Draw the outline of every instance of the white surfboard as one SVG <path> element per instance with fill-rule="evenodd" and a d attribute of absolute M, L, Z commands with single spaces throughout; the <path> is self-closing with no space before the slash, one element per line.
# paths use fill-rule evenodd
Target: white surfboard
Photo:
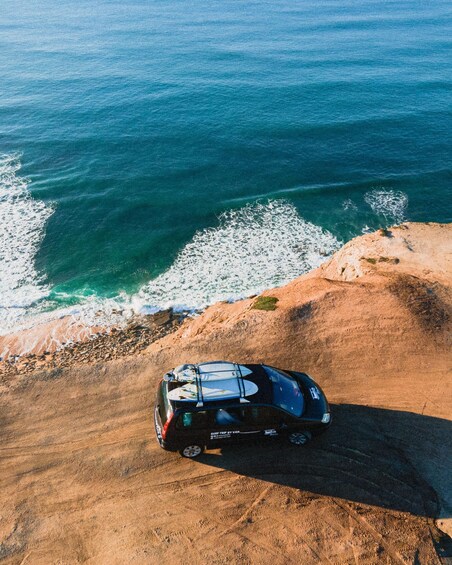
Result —
<path fill-rule="evenodd" d="M 239 398 L 240 394 L 239 384 L 237 379 L 227 378 L 228 379 L 209 381 L 202 381 L 202 396 L 205 401 L 212 400 L 221 400 Z M 168 392 L 168 399 L 175 401 L 187 401 L 192 402 L 198 400 L 197 387 L 195 382 L 185 384 L 178 388 Z M 248 380 L 243 379 L 242 383 L 244 384 L 245 397 L 250 396 L 258 392 L 258 386 L 254 383 Z"/>
<path fill-rule="evenodd" d="M 177 368 L 174 370 L 177 380 L 191 382 L 195 380 L 197 374 L 201 381 L 222 381 L 228 379 L 236 379 L 241 376 L 244 377 L 252 373 L 252 371 L 243 365 L 238 365 L 228 362 L 219 361 L 217 362 L 210 362 L 197 365 L 198 372 L 195 371 L 194 367 Z"/>

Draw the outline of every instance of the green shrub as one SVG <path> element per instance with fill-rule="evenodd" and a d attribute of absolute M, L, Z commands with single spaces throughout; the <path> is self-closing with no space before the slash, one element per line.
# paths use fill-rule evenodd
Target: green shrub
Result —
<path fill-rule="evenodd" d="M 254 302 L 252 306 L 253 309 L 265 310 L 266 311 L 271 311 L 276 309 L 276 303 L 278 302 L 278 298 L 270 296 L 258 296 Z"/>

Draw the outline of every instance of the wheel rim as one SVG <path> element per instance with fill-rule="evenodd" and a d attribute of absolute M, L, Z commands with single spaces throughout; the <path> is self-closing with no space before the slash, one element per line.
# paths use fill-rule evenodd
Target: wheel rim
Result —
<path fill-rule="evenodd" d="M 198 456 L 202 452 L 202 448 L 198 445 L 191 445 L 186 447 L 185 447 L 182 452 L 185 457 L 192 458 Z"/>
<path fill-rule="evenodd" d="M 289 438 L 291 442 L 297 445 L 303 445 L 307 443 L 308 439 L 307 435 L 306 435 L 302 433 L 293 433 Z"/>

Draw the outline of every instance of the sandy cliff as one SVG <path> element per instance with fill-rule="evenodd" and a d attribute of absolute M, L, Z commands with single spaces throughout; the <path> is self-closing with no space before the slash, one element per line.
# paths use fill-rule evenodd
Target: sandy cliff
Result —
<path fill-rule="evenodd" d="M 144 354 L 118 360 L 62 368 L 55 364 L 38 372 L 6 375 L 1 384 L 0 408 L 1 460 L 0 558 L 7 563 L 157 563 L 162 561 L 204 563 L 441 563 L 450 547 L 434 521 L 447 531 L 452 510 L 450 478 L 451 442 L 450 331 L 451 327 L 452 229 L 449 225 L 407 224 L 352 240 L 322 267 L 283 287 L 263 293 L 278 299 L 275 310 L 255 310 L 255 299 L 216 305 L 150 346 Z M 163 371 L 182 362 L 217 358 L 264 362 L 311 373 L 331 399 L 334 423 L 329 432 L 304 449 L 276 442 L 263 447 L 239 447 L 207 452 L 199 461 L 188 461 L 160 450 L 153 435 L 151 408 L 156 382 Z"/>

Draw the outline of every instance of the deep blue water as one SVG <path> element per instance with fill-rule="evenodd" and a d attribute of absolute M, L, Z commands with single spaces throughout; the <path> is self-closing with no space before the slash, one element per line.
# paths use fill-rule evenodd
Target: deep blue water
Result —
<path fill-rule="evenodd" d="M 272 1 L 233 0 L 194 2 L 175 0 L 40 0 L 2 0 L 0 4 L 0 151 L 3 155 L 0 182 L 0 324 L 4 332 L 39 310 L 81 309 L 88 319 L 97 309 L 159 307 L 173 304 L 198 306 L 220 298 L 235 297 L 281 283 L 316 265 L 340 243 L 366 230 L 404 220 L 451 221 L 452 14 L 450 1 Z"/>

